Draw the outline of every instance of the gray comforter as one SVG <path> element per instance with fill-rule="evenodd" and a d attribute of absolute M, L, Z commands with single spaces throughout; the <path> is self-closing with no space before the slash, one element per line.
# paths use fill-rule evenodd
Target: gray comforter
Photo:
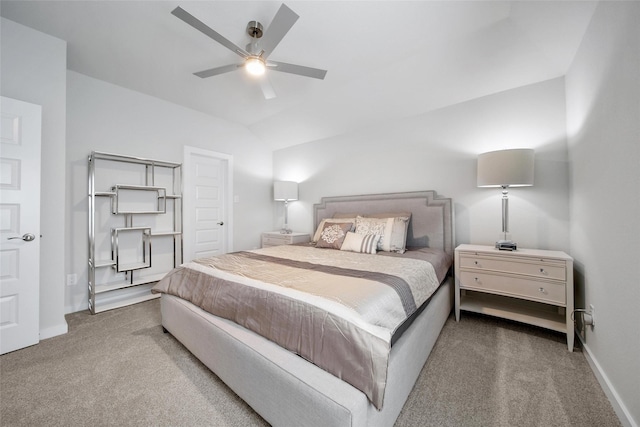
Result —
<path fill-rule="evenodd" d="M 259 250 L 226 254 L 221 256 L 201 259 L 183 265 L 170 272 L 153 288 L 153 292 L 167 293 L 184 299 L 217 316 L 231 320 L 259 334 L 306 359 L 364 392 L 377 409 L 382 409 L 392 335 L 431 295 L 438 288 L 439 280 L 431 262 L 410 257 L 389 257 L 315 248 L 310 246 L 278 246 Z M 428 257 L 437 257 L 431 252 Z"/>

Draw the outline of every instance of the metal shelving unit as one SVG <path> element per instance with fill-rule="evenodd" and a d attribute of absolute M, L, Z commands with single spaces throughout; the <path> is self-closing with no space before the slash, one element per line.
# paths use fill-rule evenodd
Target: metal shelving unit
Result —
<path fill-rule="evenodd" d="M 88 256 L 88 272 L 89 308 L 92 314 L 159 297 L 150 292 L 151 287 L 169 271 L 182 263 L 182 187 L 181 164 L 149 159 L 93 151 L 88 160 L 89 247 Z"/>

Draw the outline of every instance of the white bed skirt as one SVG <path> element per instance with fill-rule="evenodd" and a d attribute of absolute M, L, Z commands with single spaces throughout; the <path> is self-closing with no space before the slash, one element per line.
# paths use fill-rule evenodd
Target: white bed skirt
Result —
<path fill-rule="evenodd" d="M 161 298 L 162 325 L 268 422 L 274 426 L 315 426 L 322 427 L 337 426 L 346 427 L 393 426 L 451 310 L 453 303 L 453 279 L 447 278 L 445 282 L 432 297 L 428 306 L 394 345 L 391 354 L 383 409 L 379 412 L 359 390 L 272 342 L 230 321 L 213 316 L 187 301 L 165 294 Z"/>

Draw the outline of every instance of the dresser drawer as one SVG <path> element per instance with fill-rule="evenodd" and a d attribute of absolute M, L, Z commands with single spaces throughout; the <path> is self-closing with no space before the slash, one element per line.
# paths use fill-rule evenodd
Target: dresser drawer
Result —
<path fill-rule="evenodd" d="M 271 246 L 289 244 L 291 239 L 287 236 L 283 235 L 282 237 L 278 236 L 263 236 L 262 239 L 262 245 L 265 246 Z"/>
<path fill-rule="evenodd" d="M 285 234 L 278 232 L 263 232 L 261 242 L 263 248 L 273 246 L 293 244 L 304 243 L 309 242 L 310 238 L 309 234 L 303 233 L 293 233 Z"/>
<path fill-rule="evenodd" d="M 566 280 L 566 267 L 564 262 L 559 262 L 521 258 L 508 259 L 507 257 L 495 257 L 470 254 L 460 254 L 460 268 L 467 269 L 472 269 L 487 270 L 526 275 L 544 279 Z"/>
<path fill-rule="evenodd" d="M 460 288 L 494 293 L 502 295 L 538 301 L 562 306 L 566 305 L 566 291 L 565 284 L 539 280 L 523 277 L 496 274 L 492 274 L 480 271 L 460 271 L 459 278 Z"/>

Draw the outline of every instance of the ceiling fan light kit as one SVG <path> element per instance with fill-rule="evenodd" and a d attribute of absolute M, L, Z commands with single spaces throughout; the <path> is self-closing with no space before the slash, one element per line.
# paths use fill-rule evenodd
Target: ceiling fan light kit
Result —
<path fill-rule="evenodd" d="M 205 78 L 233 71 L 243 67 L 250 75 L 259 76 L 264 75 L 268 65 L 270 70 L 305 76 L 322 80 L 328 71 L 309 67 L 273 61 L 267 62 L 267 59 L 297 20 L 299 16 L 283 3 L 265 32 L 261 23 L 257 21 L 249 21 L 246 28 L 246 32 L 253 39 L 244 50 L 221 35 L 198 19 L 180 7 L 176 7 L 171 13 L 186 23 L 224 46 L 244 59 L 244 64 L 233 64 L 212 68 L 194 73 L 197 77 Z M 266 99 L 272 99 L 275 95 L 272 88 L 262 79 L 261 86 Z M 262 39 L 259 43 L 258 39 Z"/>
<path fill-rule="evenodd" d="M 255 56 L 252 56 L 246 59 L 245 68 L 248 73 L 255 76 L 260 76 L 264 74 L 266 69 L 266 66 L 263 60 L 259 57 Z"/>

